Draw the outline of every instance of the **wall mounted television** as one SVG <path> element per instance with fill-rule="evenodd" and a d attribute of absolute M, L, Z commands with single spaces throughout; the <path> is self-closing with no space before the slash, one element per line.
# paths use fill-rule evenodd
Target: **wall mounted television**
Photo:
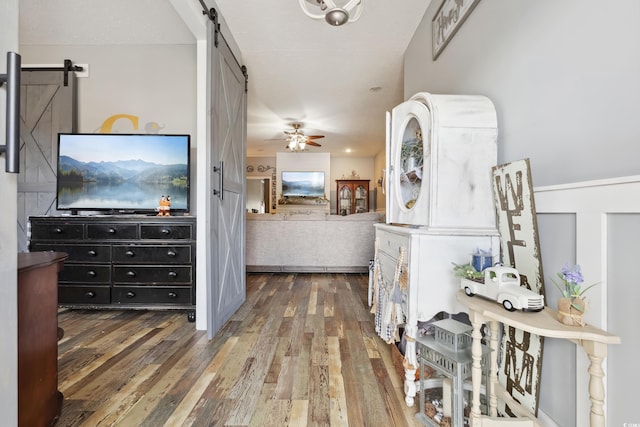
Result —
<path fill-rule="evenodd" d="M 282 197 L 325 197 L 325 181 L 324 172 L 316 171 L 282 171 Z"/>
<path fill-rule="evenodd" d="M 190 182 L 190 135 L 184 134 L 97 134 L 59 133 L 58 137 L 57 154 L 57 197 L 56 208 L 61 211 L 70 210 L 74 213 L 81 211 L 98 211 L 116 214 L 136 213 L 149 214 L 156 212 L 161 196 L 171 196 L 171 213 L 189 212 L 190 202 L 189 194 Z"/>

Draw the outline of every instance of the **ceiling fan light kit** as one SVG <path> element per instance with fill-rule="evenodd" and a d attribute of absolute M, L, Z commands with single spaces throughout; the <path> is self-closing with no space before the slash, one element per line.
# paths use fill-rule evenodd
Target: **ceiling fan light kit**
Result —
<path fill-rule="evenodd" d="M 362 13 L 364 0 L 348 0 L 345 5 L 340 7 L 335 4 L 333 0 L 299 0 L 300 6 L 306 15 L 314 19 L 325 19 L 327 23 L 333 26 L 340 26 L 346 23 L 358 21 Z M 318 7 L 321 13 L 316 13 L 310 10 L 309 7 L 313 7 L 312 4 Z"/>
<path fill-rule="evenodd" d="M 288 148 L 293 152 L 304 151 L 306 147 L 306 140 L 304 136 L 296 134 L 291 137 L 288 143 L 287 148 Z"/>
<path fill-rule="evenodd" d="M 303 125 L 300 123 L 292 123 L 293 131 L 284 131 L 286 138 L 283 140 L 286 140 L 287 144 L 285 148 L 288 149 L 292 152 L 297 152 L 304 151 L 309 146 L 321 147 L 322 145 L 312 140 L 317 139 L 324 138 L 324 135 L 305 135 L 301 129 Z"/>

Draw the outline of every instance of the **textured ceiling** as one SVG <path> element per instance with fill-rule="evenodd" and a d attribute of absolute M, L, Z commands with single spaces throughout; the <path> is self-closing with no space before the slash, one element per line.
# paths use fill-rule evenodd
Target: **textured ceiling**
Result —
<path fill-rule="evenodd" d="M 248 156 L 273 156 L 278 151 L 284 151 L 285 141 L 265 141 L 283 137 L 291 122 L 303 122 L 305 134 L 324 134 L 320 148 L 310 148 L 314 152 L 329 152 L 337 156 L 372 156 L 384 149 L 385 131 L 385 112 L 403 100 L 403 55 L 431 0 L 402 0 L 391 7 L 388 1 L 366 0 L 360 21 L 333 28 L 324 21 L 313 20 L 304 14 L 295 0 L 217 0 L 217 7 L 241 51 L 242 63 L 247 66 L 249 75 L 247 148 Z M 29 45 L 195 44 L 195 36 L 176 12 L 185 2 L 191 9 L 200 8 L 199 0 L 112 0 L 99 2 L 82 0 L 20 0 L 20 43 Z M 350 155 L 345 152 L 348 147 L 353 151 Z"/>

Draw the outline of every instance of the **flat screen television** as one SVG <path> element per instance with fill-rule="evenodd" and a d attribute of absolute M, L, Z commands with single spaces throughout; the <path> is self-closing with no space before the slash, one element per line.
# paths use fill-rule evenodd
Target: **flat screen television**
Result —
<path fill-rule="evenodd" d="M 110 213 L 135 213 L 148 214 L 156 212 L 162 196 L 169 196 L 171 201 L 171 212 L 189 212 L 190 164 L 190 134 L 83 134 L 60 133 L 58 137 L 57 154 L 57 199 L 56 206 L 57 210 L 86 211 L 106 211 Z"/>
<path fill-rule="evenodd" d="M 282 171 L 282 193 L 283 197 L 325 197 L 325 187 L 324 172 L 312 171 Z"/>

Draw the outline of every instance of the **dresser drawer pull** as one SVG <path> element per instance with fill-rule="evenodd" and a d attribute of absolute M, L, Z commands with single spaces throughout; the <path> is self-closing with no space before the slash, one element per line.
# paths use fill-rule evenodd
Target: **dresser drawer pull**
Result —
<path fill-rule="evenodd" d="M 136 272 L 131 270 L 129 271 L 127 271 L 126 275 L 131 278 L 136 277 Z"/>
<path fill-rule="evenodd" d="M 64 229 L 60 227 L 57 227 L 54 229 L 55 233 L 60 234 L 62 234 L 64 231 Z"/>
<path fill-rule="evenodd" d="M 90 270 L 86 272 L 89 277 L 95 278 L 97 275 L 95 271 L 91 270 Z"/>
<path fill-rule="evenodd" d="M 109 228 L 108 232 L 113 235 L 114 233 L 115 235 L 117 230 L 113 228 Z"/>
<path fill-rule="evenodd" d="M 127 250 L 125 253 L 126 255 L 130 257 L 134 257 L 135 255 L 134 251 L 130 250 Z"/>
<path fill-rule="evenodd" d="M 89 250 L 87 253 L 88 255 L 93 257 L 97 256 L 97 252 L 94 250 Z"/>
<path fill-rule="evenodd" d="M 96 295 L 95 292 L 91 291 L 87 291 L 85 294 L 85 297 L 90 298 L 95 298 Z"/>
<path fill-rule="evenodd" d="M 131 291 L 129 291 L 126 293 L 126 297 L 129 298 L 134 298 L 136 296 L 135 292 Z"/>
<path fill-rule="evenodd" d="M 168 276 L 172 278 L 176 278 L 178 276 L 177 272 L 173 271 L 169 271 Z"/>
<path fill-rule="evenodd" d="M 169 292 L 168 294 L 168 298 L 175 299 L 176 299 L 178 295 L 176 294 L 178 293 L 173 292 Z"/>
<path fill-rule="evenodd" d="M 167 252 L 167 256 L 173 258 L 177 256 L 175 255 L 177 255 L 175 251 L 171 251 L 171 250 Z"/>
<path fill-rule="evenodd" d="M 166 228 L 163 228 L 161 231 L 161 233 L 165 235 L 169 235 L 171 232 L 171 230 Z"/>

